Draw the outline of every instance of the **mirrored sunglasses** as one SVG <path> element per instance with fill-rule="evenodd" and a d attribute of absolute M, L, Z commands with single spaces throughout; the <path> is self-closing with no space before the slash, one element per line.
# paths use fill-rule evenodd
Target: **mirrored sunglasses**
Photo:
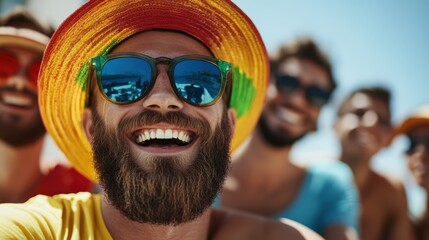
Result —
<path fill-rule="evenodd" d="M 158 74 L 156 64 L 162 64 L 169 65 L 167 72 L 172 87 L 178 97 L 188 103 L 197 106 L 208 106 L 214 104 L 221 98 L 226 86 L 227 76 L 232 73 L 232 68 L 230 63 L 207 56 L 193 55 L 186 55 L 171 59 L 166 57 L 153 58 L 149 56 L 137 53 L 119 53 L 115 54 L 102 55 L 91 59 L 91 65 L 95 71 L 99 90 L 106 99 L 116 104 L 129 104 L 138 101 L 147 95 L 154 85 Z"/>
<path fill-rule="evenodd" d="M 304 86 L 298 78 L 285 74 L 276 74 L 275 85 L 279 91 L 286 94 L 289 94 L 295 91 L 300 90 L 304 91 L 305 96 L 308 102 L 314 106 L 320 108 L 328 102 L 331 95 L 331 91 L 326 90 L 316 85 L 310 85 Z"/>
<path fill-rule="evenodd" d="M 33 86 L 37 87 L 37 81 L 41 63 L 41 59 L 37 59 L 33 61 L 27 66 L 22 66 L 18 58 L 14 55 L 12 53 L 0 50 L 0 82 L 6 81 L 8 79 L 16 75 L 18 75 L 22 68 L 24 68 L 25 75 L 30 82 Z"/>

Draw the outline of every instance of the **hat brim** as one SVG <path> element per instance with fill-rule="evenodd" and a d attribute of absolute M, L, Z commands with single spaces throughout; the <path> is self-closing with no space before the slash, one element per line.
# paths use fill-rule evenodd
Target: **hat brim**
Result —
<path fill-rule="evenodd" d="M 413 117 L 406 119 L 395 131 L 394 136 L 397 136 L 402 134 L 406 134 L 418 127 L 424 125 L 429 125 L 429 118 L 425 117 Z"/>
<path fill-rule="evenodd" d="M 49 37 L 46 36 L 38 32 L 34 31 L 30 29 L 20 29 L 12 27 L 0 27 L 0 46 L 15 46 L 33 50 L 44 52 L 45 48 L 49 41 Z"/>
<path fill-rule="evenodd" d="M 184 32 L 198 39 L 210 49 L 215 57 L 232 63 L 234 71 L 231 105 L 237 112 L 236 128 L 231 145 L 233 150 L 249 135 L 256 124 L 263 107 L 269 76 L 268 58 L 262 39 L 252 22 L 239 8 L 230 1 L 217 0 L 209 1 L 192 0 L 186 1 L 146 0 L 110 0 L 108 1 L 89 1 L 63 22 L 54 34 L 45 52 L 39 77 L 39 97 L 41 114 L 48 131 L 75 168 L 91 180 L 97 179 L 93 164 L 91 148 L 82 128 L 82 117 L 84 109 L 86 81 L 89 60 L 94 57 L 106 53 L 114 46 L 130 36 L 139 32 L 155 29 L 166 29 Z"/>

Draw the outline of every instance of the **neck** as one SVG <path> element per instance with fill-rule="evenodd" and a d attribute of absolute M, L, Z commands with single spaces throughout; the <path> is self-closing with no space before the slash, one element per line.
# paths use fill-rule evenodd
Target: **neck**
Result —
<path fill-rule="evenodd" d="M 364 192 L 364 190 L 367 186 L 367 182 L 369 178 L 371 172 L 370 163 L 371 157 L 366 157 L 359 154 L 353 154 L 346 151 L 343 151 L 341 155 L 340 160 L 348 165 L 351 169 L 354 175 L 354 178 L 357 186 L 360 192 Z"/>
<path fill-rule="evenodd" d="M 189 239 L 208 239 L 211 210 L 209 207 L 199 218 L 179 225 L 156 225 L 144 223 L 140 223 L 130 220 L 124 216 L 115 208 L 111 205 L 105 195 L 102 196 L 102 212 L 105 223 L 108 230 L 113 239 L 141 239 L 141 236 L 145 236 L 145 239 L 161 240 L 162 239 L 170 240 Z"/>
<path fill-rule="evenodd" d="M 261 133 L 259 129 L 255 129 L 247 140 L 236 152 L 233 157 L 233 163 L 243 165 L 243 167 L 247 166 L 251 166 L 252 163 L 258 166 L 258 168 L 262 166 L 269 167 L 277 167 L 280 165 L 290 164 L 289 158 L 292 146 L 279 147 L 275 147 L 269 144 L 264 138 Z M 269 164 L 266 163 L 269 162 Z"/>
<path fill-rule="evenodd" d="M 30 145 L 19 147 L 14 147 L 4 143 L 5 142 L 0 142 L 0 152 L 2 155 L 0 159 L 0 202 L 22 202 L 24 201 L 33 194 L 42 175 L 40 168 L 40 156 L 43 148 L 44 138 L 41 138 Z"/>
<path fill-rule="evenodd" d="M 372 156 L 366 156 L 360 152 L 356 152 L 348 150 L 343 148 L 343 150 L 340 157 L 340 160 L 348 165 L 352 170 L 355 173 L 362 170 L 363 169 L 369 168 L 370 163 L 371 159 Z"/>
<path fill-rule="evenodd" d="M 287 180 L 295 178 L 299 167 L 294 164 L 290 161 L 290 153 L 292 146 L 289 146 L 281 148 L 270 146 L 265 140 L 259 130 L 255 130 L 247 140 L 234 154 L 232 158 L 232 163 L 230 173 L 224 185 L 224 189 L 235 191 L 238 186 L 252 186 L 251 189 L 259 189 L 276 188 L 280 185 L 283 185 Z"/>

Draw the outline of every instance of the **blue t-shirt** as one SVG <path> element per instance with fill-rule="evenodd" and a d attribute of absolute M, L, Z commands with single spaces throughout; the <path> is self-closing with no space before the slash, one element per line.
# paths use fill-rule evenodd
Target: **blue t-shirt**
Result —
<path fill-rule="evenodd" d="M 352 173 L 347 165 L 338 161 L 322 163 L 314 164 L 308 167 L 307 175 L 295 199 L 285 208 L 280 212 L 273 215 L 273 217 L 280 218 L 287 218 L 298 222 L 310 228 L 321 235 L 327 227 L 332 224 L 338 224 L 348 226 L 354 228 L 358 233 L 359 202 L 358 193 L 354 182 Z M 217 207 L 221 204 L 218 197 L 212 206 Z"/>

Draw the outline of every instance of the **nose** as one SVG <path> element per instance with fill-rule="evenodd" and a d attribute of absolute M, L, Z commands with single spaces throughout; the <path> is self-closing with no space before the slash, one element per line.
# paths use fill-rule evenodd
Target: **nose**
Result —
<path fill-rule="evenodd" d="M 22 70 L 7 79 L 6 84 L 9 86 L 13 86 L 16 90 L 21 91 L 25 89 L 26 88 L 31 88 L 32 85 L 28 79 L 25 75 Z"/>
<path fill-rule="evenodd" d="M 304 109 L 310 107 L 312 107 L 312 104 L 308 101 L 306 97 L 305 92 L 302 88 L 298 88 L 291 91 L 287 94 L 289 95 L 288 98 L 291 104 L 300 107 Z"/>
<path fill-rule="evenodd" d="M 168 77 L 166 66 L 158 66 L 158 74 L 156 77 L 155 82 L 153 87 L 148 94 L 144 99 L 143 105 L 145 108 L 149 108 L 154 110 L 163 111 L 177 111 L 183 108 L 183 101 L 177 96 L 170 83 L 169 76 Z"/>

